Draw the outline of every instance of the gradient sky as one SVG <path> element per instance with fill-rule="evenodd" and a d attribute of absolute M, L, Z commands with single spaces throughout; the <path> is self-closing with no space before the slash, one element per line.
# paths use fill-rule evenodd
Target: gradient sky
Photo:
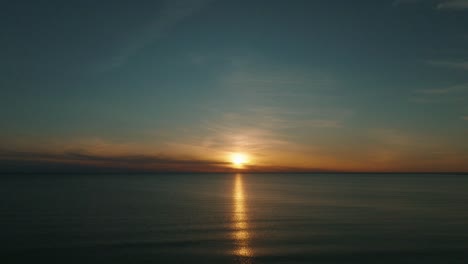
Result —
<path fill-rule="evenodd" d="M 219 171 L 229 166 L 229 155 L 234 152 L 247 153 L 251 170 L 425 171 L 468 171 L 468 0 L 395 0 L 235 1 L 219 0 L 113 1 L 91 0 L 67 1 L 5 0 L 0 5 L 0 165 L 5 171 L 38 168 L 102 167 L 122 169 Z"/>

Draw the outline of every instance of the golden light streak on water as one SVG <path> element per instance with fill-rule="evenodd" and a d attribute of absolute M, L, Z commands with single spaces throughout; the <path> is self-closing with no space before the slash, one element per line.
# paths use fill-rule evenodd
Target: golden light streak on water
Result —
<path fill-rule="evenodd" d="M 243 183 L 242 174 L 236 174 L 233 195 L 234 202 L 233 219 L 234 224 L 233 225 L 234 232 L 233 235 L 236 245 L 234 252 L 236 256 L 240 257 L 240 263 L 251 263 L 251 257 L 253 257 L 253 252 L 249 244 L 250 240 L 250 236 L 248 222 L 248 217 L 245 204 L 245 199 Z"/>

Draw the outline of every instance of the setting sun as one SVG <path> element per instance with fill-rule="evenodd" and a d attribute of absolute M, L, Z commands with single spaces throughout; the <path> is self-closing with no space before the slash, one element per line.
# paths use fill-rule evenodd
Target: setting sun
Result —
<path fill-rule="evenodd" d="M 236 166 L 237 167 L 241 167 L 247 163 L 248 162 L 248 158 L 245 154 L 239 153 L 235 153 L 231 155 L 231 160 L 232 164 Z"/>

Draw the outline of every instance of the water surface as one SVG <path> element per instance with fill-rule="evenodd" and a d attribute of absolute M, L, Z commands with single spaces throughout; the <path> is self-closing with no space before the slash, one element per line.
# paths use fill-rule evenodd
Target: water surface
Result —
<path fill-rule="evenodd" d="M 468 177 L 457 175 L 423 175 L 289 174 L 169 174 L 162 175 L 62 175 L 6 176 L 0 179 L 0 239 L 3 263 L 406 263 L 468 263 Z"/>

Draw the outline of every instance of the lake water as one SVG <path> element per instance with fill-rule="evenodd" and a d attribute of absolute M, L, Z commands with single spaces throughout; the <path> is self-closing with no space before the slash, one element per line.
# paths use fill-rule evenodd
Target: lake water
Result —
<path fill-rule="evenodd" d="M 327 174 L 169 174 L 165 175 L 105 175 L 5 176 L 0 179 L 0 225 L 1 263 L 315 263 L 468 263 L 468 176 L 457 175 Z"/>

